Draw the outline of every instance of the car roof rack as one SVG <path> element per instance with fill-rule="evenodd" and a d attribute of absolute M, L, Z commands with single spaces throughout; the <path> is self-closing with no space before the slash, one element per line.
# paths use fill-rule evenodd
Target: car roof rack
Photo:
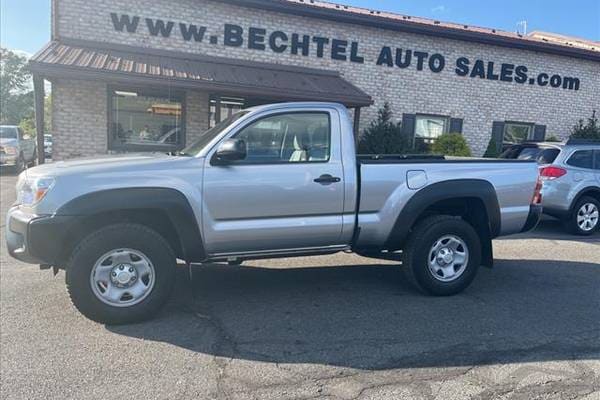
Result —
<path fill-rule="evenodd" d="M 569 145 L 600 145 L 600 139 L 593 139 L 575 138 L 571 138 L 567 140 L 566 144 Z"/>

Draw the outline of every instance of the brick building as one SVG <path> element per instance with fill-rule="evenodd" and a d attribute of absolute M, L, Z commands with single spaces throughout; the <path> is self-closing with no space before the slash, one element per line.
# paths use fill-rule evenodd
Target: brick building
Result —
<path fill-rule="evenodd" d="M 414 143 L 430 143 L 442 132 L 462 132 L 476 156 L 482 154 L 491 138 L 498 144 L 526 140 L 541 140 L 551 135 L 564 138 L 578 119 L 590 116 L 593 109 L 600 109 L 600 43 L 541 33 L 524 36 L 512 33 L 307 0 L 174 0 L 170 2 L 115 0 L 92 2 L 85 0 L 52 0 L 52 41 L 31 59 L 38 106 L 43 98 L 43 79 L 52 82 L 52 132 L 54 136 L 54 159 L 61 159 L 120 151 L 168 151 L 182 148 L 220 120 L 243 107 L 274 101 L 307 100 L 338 101 L 352 109 L 361 130 L 376 116 L 378 108 L 388 101 L 406 133 L 414 137 Z"/>

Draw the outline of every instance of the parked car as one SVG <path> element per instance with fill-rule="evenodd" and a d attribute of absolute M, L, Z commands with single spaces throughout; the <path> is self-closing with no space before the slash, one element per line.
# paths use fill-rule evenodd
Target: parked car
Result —
<path fill-rule="evenodd" d="M 561 150 L 563 144 L 555 142 L 525 142 L 525 143 L 510 145 L 505 151 L 500 154 L 499 158 L 505 159 L 534 160 L 539 164 L 543 165 L 552 163 Z"/>
<path fill-rule="evenodd" d="M 44 153 L 46 158 L 52 158 L 52 150 L 53 138 L 51 134 L 44 134 Z"/>
<path fill-rule="evenodd" d="M 600 229 L 600 141 L 582 140 L 575 139 L 564 143 L 526 143 L 512 146 L 501 154 L 500 158 L 519 159 L 535 159 L 540 166 L 540 174 L 542 182 L 542 204 L 544 213 L 562 220 L 569 231 L 578 235 L 590 235 Z"/>
<path fill-rule="evenodd" d="M 35 139 L 25 134 L 18 126 L 4 125 L 0 125 L 0 165 L 4 166 L 6 165 L 13 166 L 17 172 L 21 171 L 29 164 L 34 164 L 37 156 Z"/>
<path fill-rule="evenodd" d="M 7 240 L 9 254 L 23 261 L 66 270 L 66 284 L 74 305 L 87 317 L 105 323 L 126 323 L 151 317 L 167 299 L 173 285 L 177 258 L 191 264 L 227 261 L 237 263 L 250 259 L 314 255 L 348 251 L 371 257 L 401 260 L 410 281 L 423 292 L 434 295 L 453 295 L 468 287 L 480 266 L 493 265 L 491 239 L 528 230 L 535 226 L 540 216 L 538 170 L 534 161 L 488 160 L 431 156 L 356 156 L 352 124 L 344 105 L 311 102 L 268 105 L 241 111 L 222 121 L 177 155 L 154 154 L 110 156 L 99 159 L 77 160 L 41 165 L 20 176 L 17 184 L 18 202 L 8 211 Z"/>

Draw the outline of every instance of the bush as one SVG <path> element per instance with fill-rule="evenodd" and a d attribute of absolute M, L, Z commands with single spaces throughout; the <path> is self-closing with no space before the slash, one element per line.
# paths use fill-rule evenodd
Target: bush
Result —
<path fill-rule="evenodd" d="M 545 139 L 546 142 L 561 142 L 561 141 L 557 136 L 553 135 L 550 136 Z"/>
<path fill-rule="evenodd" d="M 458 133 L 450 133 L 441 135 L 437 138 L 432 147 L 432 152 L 435 154 L 439 154 L 451 156 L 458 156 L 467 157 L 471 156 L 471 152 L 465 139 L 462 134 Z"/>
<path fill-rule="evenodd" d="M 382 108 L 378 111 L 378 118 L 370 123 L 369 127 L 365 129 L 359 141 L 358 150 L 359 154 L 397 154 L 404 153 L 410 149 L 410 141 L 402 132 L 402 126 L 400 122 L 396 123 L 392 121 L 392 113 L 389 103 L 386 102 Z"/>
<path fill-rule="evenodd" d="M 486 158 L 497 158 L 501 153 L 501 149 L 498 149 L 498 147 L 494 138 L 491 138 L 488 143 L 484 156 Z"/>
<path fill-rule="evenodd" d="M 577 124 L 573 128 L 570 137 L 576 139 L 591 139 L 600 140 L 600 125 L 596 116 L 596 111 L 594 110 L 591 117 L 587 119 L 587 123 L 584 123 L 584 119 L 580 119 Z"/>

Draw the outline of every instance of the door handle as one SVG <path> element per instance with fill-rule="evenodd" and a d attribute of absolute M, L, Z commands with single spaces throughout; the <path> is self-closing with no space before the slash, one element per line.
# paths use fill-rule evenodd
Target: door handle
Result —
<path fill-rule="evenodd" d="M 327 185 L 333 183 L 340 182 L 342 178 L 331 176 L 333 175 L 327 174 L 323 174 L 318 178 L 314 179 L 314 182 L 324 185 Z"/>

